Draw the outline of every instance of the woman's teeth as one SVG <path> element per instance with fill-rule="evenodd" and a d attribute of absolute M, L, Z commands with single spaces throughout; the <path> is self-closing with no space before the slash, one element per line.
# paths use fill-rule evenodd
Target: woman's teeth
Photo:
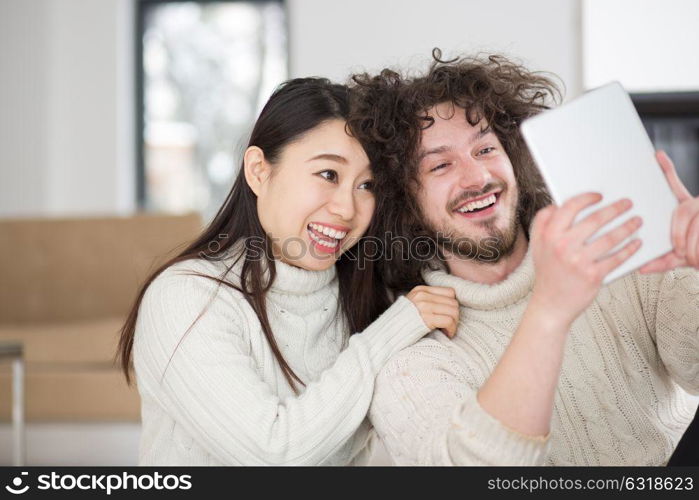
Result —
<path fill-rule="evenodd" d="M 309 232 L 310 235 L 313 240 L 320 244 L 329 248 L 335 248 L 339 245 L 339 240 L 330 241 L 321 239 L 313 233 Z"/>
<path fill-rule="evenodd" d="M 471 202 L 459 208 L 457 211 L 461 213 L 464 213 L 489 206 L 496 202 L 496 197 L 494 193 L 486 198 L 477 201 Z"/>
<path fill-rule="evenodd" d="M 335 229 L 324 226 L 317 224 L 312 223 L 308 226 L 320 233 L 325 235 L 339 240 L 345 237 L 347 233 L 342 231 L 335 230 Z"/>
<path fill-rule="evenodd" d="M 308 231 L 311 238 L 319 244 L 331 248 L 336 248 L 341 240 L 347 235 L 347 232 L 335 230 L 335 229 L 312 223 L 308 225 Z M 327 237 L 332 238 L 332 240 L 324 239 L 318 236 L 315 232 L 322 234 Z"/>

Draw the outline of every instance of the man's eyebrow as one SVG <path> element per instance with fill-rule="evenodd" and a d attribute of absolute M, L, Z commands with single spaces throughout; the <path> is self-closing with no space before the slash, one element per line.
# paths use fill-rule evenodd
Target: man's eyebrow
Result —
<path fill-rule="evenodd" d="M 438 147 L 431 149 L 423 151 L 418 155 L 418 162 L 421 162 L 426 156 L 434 154 L 439 154 L 452 150 L 448 145 L 443 145 Z M 473 134 L 470 140 L 469 144 L 477 141 L 492 132 L 492 128 L 488 126 L 488 127 L 479 130 Z"/>
<path fill-rule="evenodd" d="M 341 155 L 329 153 L 322 153 L 312 157 L 307 161 L 311 161 L 321 159 L 333 161 L 340 163 L 345 164 L 347 163 L 347 159 Z"/>
<path fill-rule="evenodd" d="M 471 138 L 471 143 L 475 142 L 480 139 L 489 134 L 492 132 L 492 129 L 489 125 L 488 127 L 480 129 L 479 130 L 479 131 L 473 134 Z"/>
<path fill-rule="evenodd" d="M 418 155 L 418 162 L 421 162 L 426 156 L 434 154 L 440 154 L 448 151 L 452 148 L 446 145 L 443 145 L 429 150 L 423 151 Z"/>

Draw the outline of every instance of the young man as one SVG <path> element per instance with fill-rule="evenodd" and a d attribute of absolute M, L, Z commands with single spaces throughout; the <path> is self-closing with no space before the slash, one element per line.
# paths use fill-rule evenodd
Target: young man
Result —
<path fill-rule="evenodd" d="M 678 178 L 668 157 L 660 152 L 657 158 L 680 202 L 672 223 L 673 252 L 602 288 L 603 278 L 640 248 L 637 239 L 610 253 L 643 223 L 629 216 L 629 200 L 602 200 L 596 193 L 586 193 L 554 206 L 517 130 L 522 120 L 545 109 L 557 92 L 552 82 L 496 55 L 485 60 L 436 61 L 424 77 L 407 80 L 389 69 L 374 77 L 355 76 L 355 113 L 350 123 L 376 166 L 378 210 L 386 224 L 386 283 L 400 292 L 421 283 L 454 288 L 461 307 L 457 336 L 450 340 L 438 331 L 397 355 L 378 376 L 370 417 L 396 464 L 572 465 L 665 465 L 696 408 L 699 389 L 699 273 L 699 200 L 691 197 Z M 401 253 L 402 243 L 421 239 L 422 250 Z M 582 209 L 597 204 L 601 207 L 581 221 L 573 222 Z M 610 231 L 605 224 L 627 218 L 619 228 Z"/>

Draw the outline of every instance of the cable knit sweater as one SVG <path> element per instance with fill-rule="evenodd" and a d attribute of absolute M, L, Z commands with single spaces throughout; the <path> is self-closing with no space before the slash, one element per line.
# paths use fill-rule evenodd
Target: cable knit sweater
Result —
<path fill-rule="evenodd" d="M 304 382 L 299 396 L 294 395 L 273 355 L 255 313 L 239 292 L 202 277 L 192 276 L 192 271 L 220 277 L 224 263 L 195 258 L 169 267 L 148 287 L 139 310 L 133 352 L 137 383 L 142 402 L 141 465 L 195 465 L 270 464 L 327 465 L 361 464 L 366 461 L 371 429 L 367 416 L 377 372 L 391 356 L 429 332 L 416 307 L 403 296 L 363 332 L 349 337 L 338 310 L 338 282 L 335 267 L 315 273 L 276 261 L 277 277 L 266 299 L 269 321 L 279 347 L 292 369 Z M 239 284 L 241 260 L 226 278 Z"/>
<path fill-rule="evenodd" d="M 656 275 L 631 274 L 603 288 L 592 305 L 573 324 L 567 340 L 561 375 L 557 388 L 550 434 L 545 438 L 527 437 L 507 428 L 481 408 L 475 396 L 503 354 L 519 324 L 534 285 L 534 268 L 530 251 L 521 264 L 505 281 L 492 285 L 469 282 L 440 270 L 422 273 L 427 284 L 454 288 L 461 306 L 458 333 L 452 341 L 437 331 L 395 356 L 379 374 L 370 416 L 393 459 L 399 464 L 556 465 L 665 465 L 696 409 L 698 399 L 686 393 L 699 394 L 699 273 L 689 268 Z"/>

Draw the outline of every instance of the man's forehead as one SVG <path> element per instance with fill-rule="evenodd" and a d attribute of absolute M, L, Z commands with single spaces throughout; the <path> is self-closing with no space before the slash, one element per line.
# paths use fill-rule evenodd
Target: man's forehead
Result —
<path fill-rule="evenodd" d="M 466 111 L 462 108 L 451 105 L 438 105 L 427 110 L 427 116 L 430 120 L 426 127 L 421 130 L 419 153 L 422 157 L 426 151 L 454 143 L 465 144 L 476 140 L 490 132 L 487 120 L 483 117 L 475 125 L 471 125 L 466 117 Z"/>

